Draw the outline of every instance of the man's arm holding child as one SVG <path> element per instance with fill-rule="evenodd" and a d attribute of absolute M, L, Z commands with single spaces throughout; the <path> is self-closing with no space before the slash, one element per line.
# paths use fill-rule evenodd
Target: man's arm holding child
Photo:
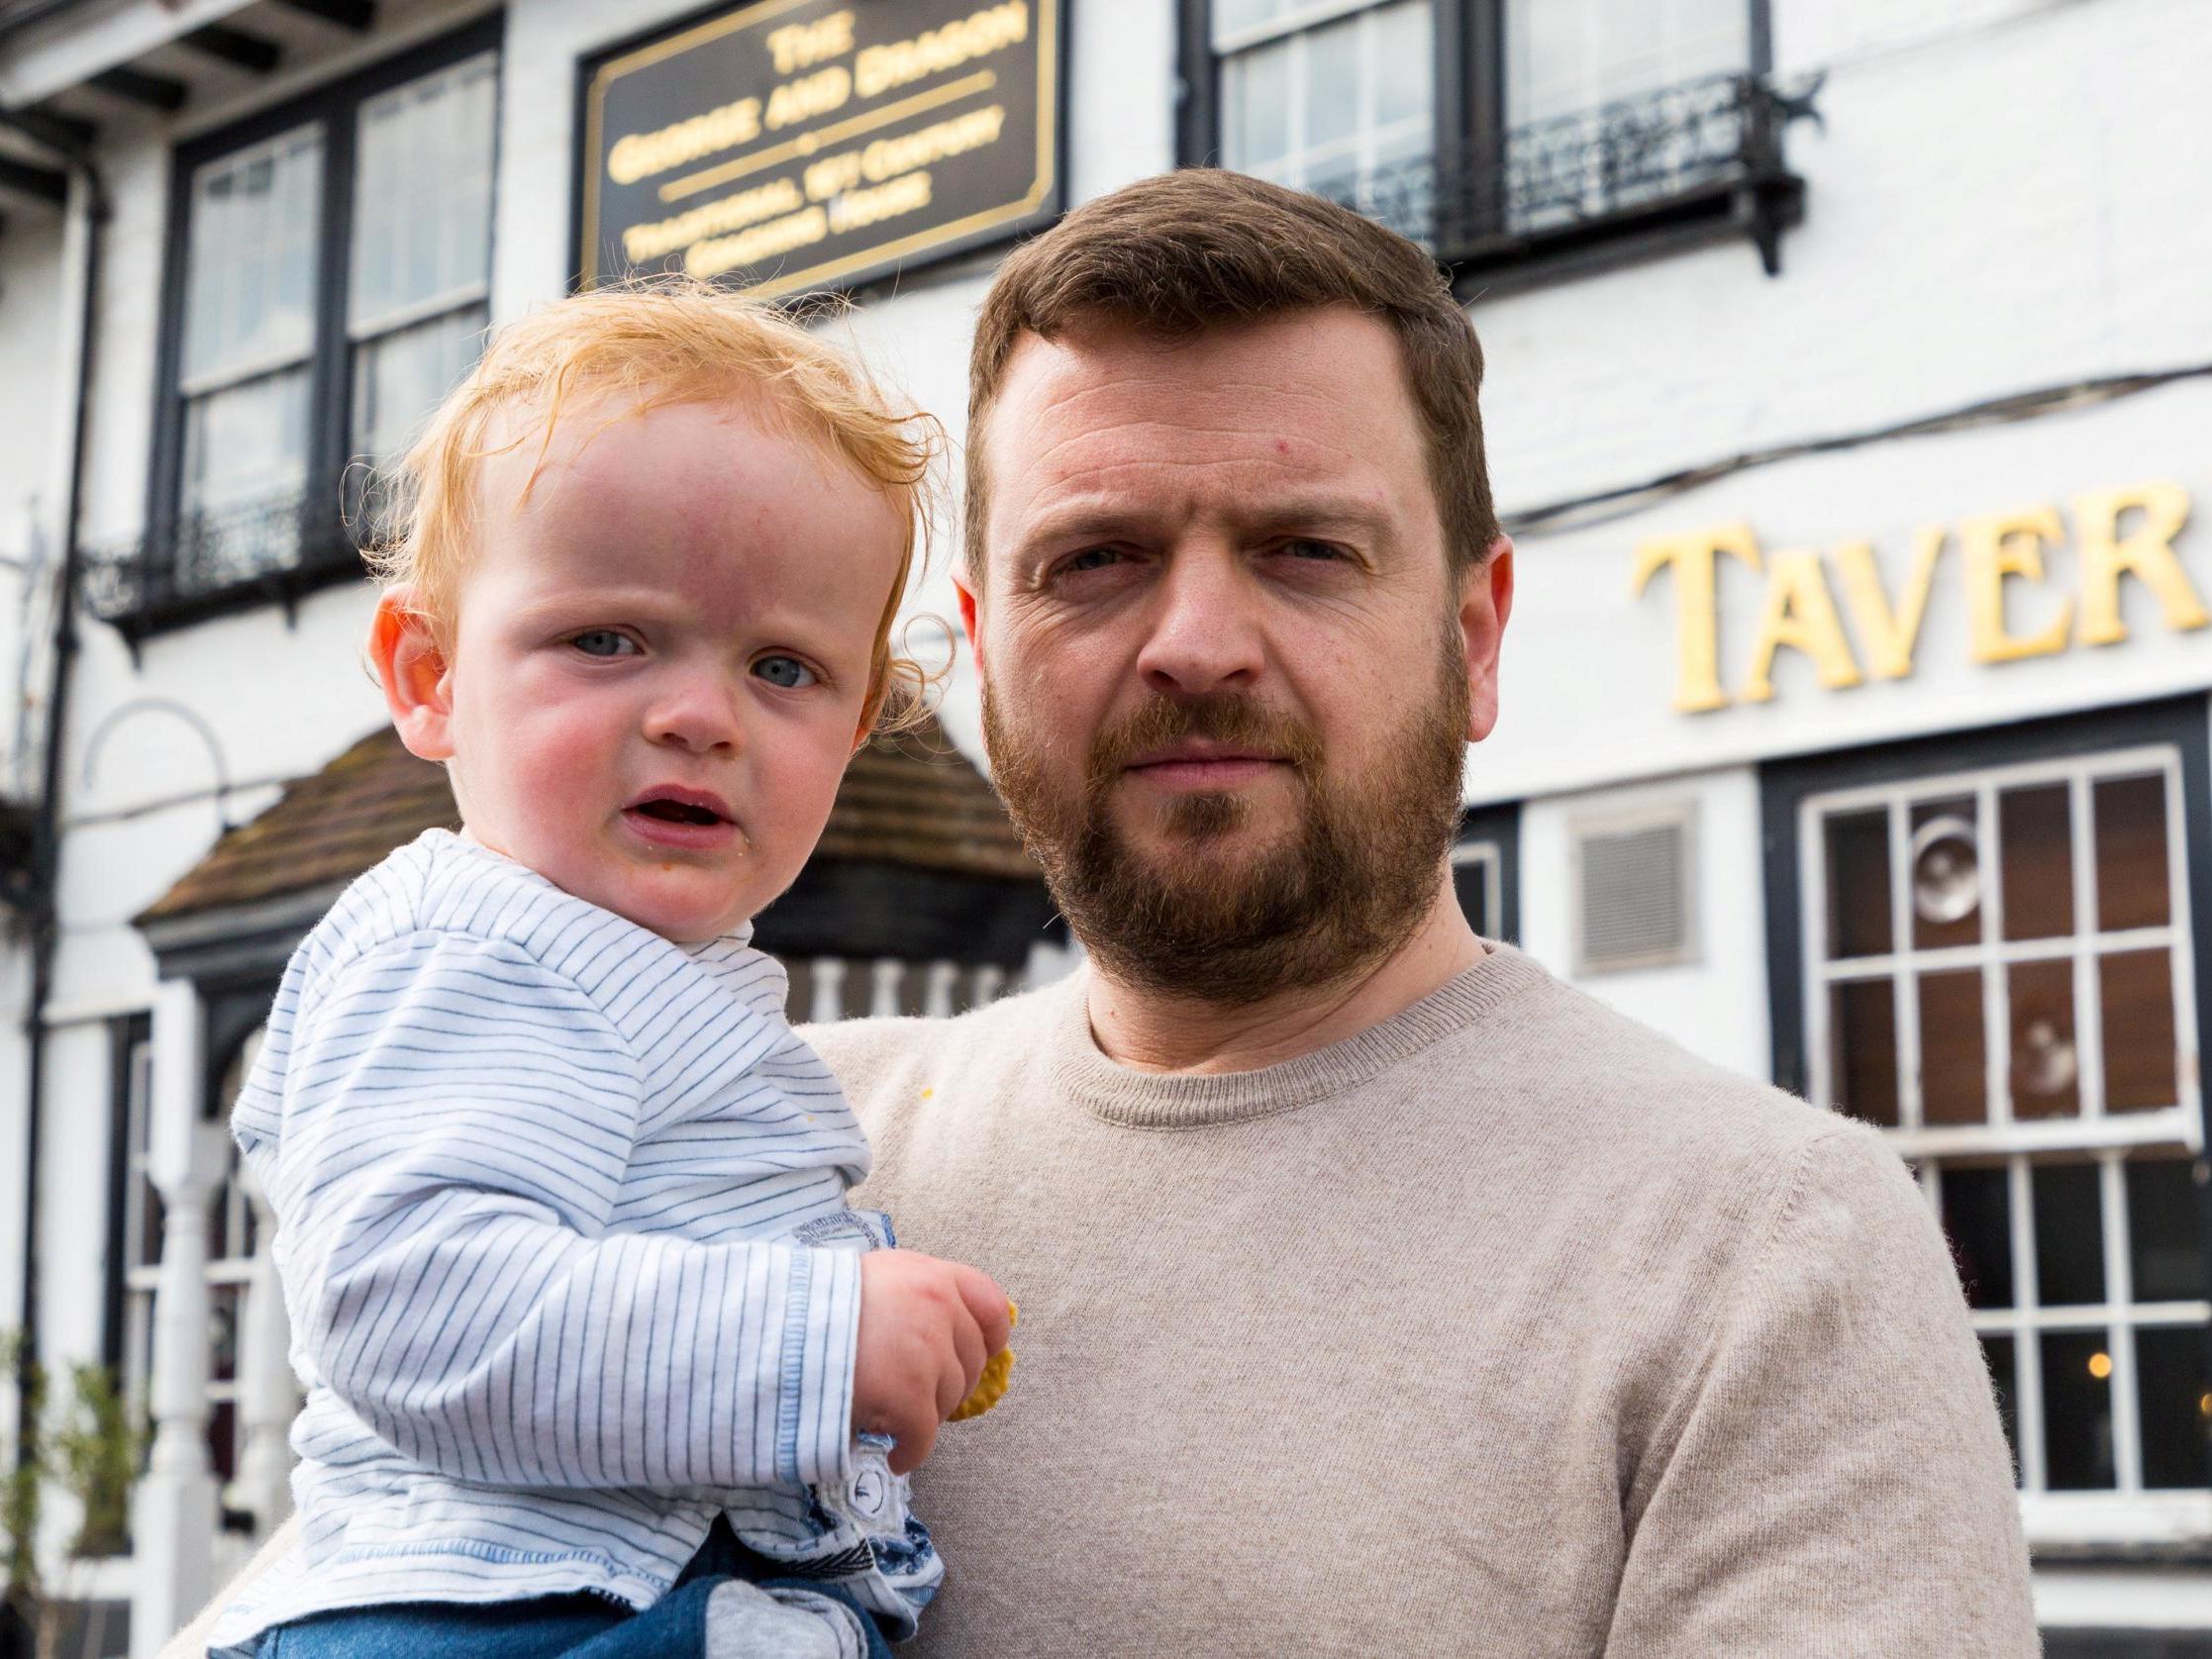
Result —
<path fill-rule="evenodd" d="M 2025 1659 L 2039 1651 L 2016 1495 L 1986 1372 L 1941 1232 L 1908 1171 L 1869 1130 L 1843 1126 L 1803 1144 L 1750 1247 L 1718 1325 L 1627 1497 L 1631 1535 L 1606 1653 L 1650 1659 L 1758 1659 L 1786 1653 Z"/>

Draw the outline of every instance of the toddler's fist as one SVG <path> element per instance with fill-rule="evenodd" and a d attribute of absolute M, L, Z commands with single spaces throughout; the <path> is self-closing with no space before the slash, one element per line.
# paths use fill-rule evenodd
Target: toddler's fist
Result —
<path fill-rule="evenodd" d="M 860 1257 L 861 1299 L 855 1377 L 853 1423 L 855 1430 L 887 1434 L 896 1441 L 888 1459 L 894 1474 L 908 1474 L 930 1455 L 939 1427 L 973 1391 L 988 1361 L 1007 1345 L 1010 1327 L 1007 1297 L 987 1275 L 974 1268 L 906 1250 L 878 1250 Z"/>

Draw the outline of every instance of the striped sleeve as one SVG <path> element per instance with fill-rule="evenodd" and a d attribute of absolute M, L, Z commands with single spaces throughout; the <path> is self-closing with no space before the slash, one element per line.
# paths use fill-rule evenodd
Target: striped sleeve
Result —
<path fill-rule="evenodd" d="M 512 1487 L 729 1488 L 833 1481 L 849 1464 L 850 1395 L 858 1313 L 858 1261 L 848 1253 L 758 1242 L 711 1243 L 609 1229 L 645 1104 L 638 1059 L 587 993 L 511 942 L 425 932 L 391 942 L 350 966 L 301 1008 L 274 1145 L 239 1126 L 286 1220 L 286 1292 L 299 1340 L 321 1381 L 402 1455 L 460 1479 Z"/>

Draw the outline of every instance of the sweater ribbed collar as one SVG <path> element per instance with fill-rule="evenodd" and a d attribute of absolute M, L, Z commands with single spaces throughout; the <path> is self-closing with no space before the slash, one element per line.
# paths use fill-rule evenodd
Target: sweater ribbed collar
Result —
<path fill-rule="evenodd" d="M 1391 1018 L 1320 1049 L 1257 1070 L 1196 1075 L 1139 1071 L 1118 1064 L 1100 1052 L 1088 1023 L 1085 991 L 1088 969 L 1063 985 L 1053 1038 L 1051 1067 L 1055 1091 L 1107 1122 L 1140 1129 L 1195 1129 L 1263 1117 L 1320 1102 L 1358 1086 L 1469 1026 L 1508 1000 L 1545 979 L 1544 970 L 1520 951 L 1493 943 L 1484 959 Z"/>

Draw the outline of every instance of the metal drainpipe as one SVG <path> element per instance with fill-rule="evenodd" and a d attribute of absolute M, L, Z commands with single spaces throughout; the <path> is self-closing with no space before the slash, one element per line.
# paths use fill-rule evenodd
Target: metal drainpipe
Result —
<path fill-rule="evenodd" d="M 25 1022 L 29 1050 L 26 1108 L 22 1312 L 18 1369 L 17 1461 L 25 1461 L 35 1437 L 28 1384 L 38 1362 L 39 1267 L 39 1169 L 48 1029 L 46 1015 L 58 939 L 57 887 L 66 705 L 78 640 L 75 612 L 81 557 L 79 522 L 87 453 L 102 236 L 111 208 L 102 176 L 88 150 L 62 151 L 81 186 L 86 239 L 69 487 L 62 523 L 63 550 L 57 585 L 52 659 L 41 790 L 34 822 L 30 921 L 33 952 L 31 998 Z"/>

